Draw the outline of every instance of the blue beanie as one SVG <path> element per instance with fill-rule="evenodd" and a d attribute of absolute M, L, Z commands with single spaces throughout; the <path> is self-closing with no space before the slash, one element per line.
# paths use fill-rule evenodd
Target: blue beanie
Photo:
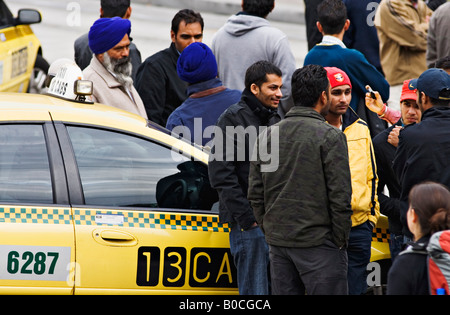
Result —
<path fill-rule="evenodd" d="M 123 19 L 119 17 L 115 17 L 111 18 L 101 18 L 94 22 L 94 23 L 91 27 L 88 35 L 89 39 L 89 46 L 94 54 L 101 54 L 109 50 L 118 44 L 123 38 L 126 34 L 130 35 L 131 31 L 131 22 L 127 19 Z"/>
<path fill-rule="evenodd" d="M 178 60 L 177 67 L 177 71 L 179 76 L 182 80 L 192 84 L 210 80 L 216 78 L 218 73 L 216 59 L 210 48 L 206 45 L 200 42 L 195 42 L 186 47 L 181 54 Z"/>

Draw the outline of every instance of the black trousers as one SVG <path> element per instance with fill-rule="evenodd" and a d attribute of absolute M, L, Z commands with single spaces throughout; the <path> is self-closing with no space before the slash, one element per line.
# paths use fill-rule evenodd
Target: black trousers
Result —
<path fill-rule="evenodd" d="M 277 295 L 348 295 L 348 289 L 347 279 L 348 261 L 346 249 L 339 249 L 332 241 L 327 241 L 318 247 L 304 248 L 291 248 L 269 245 L 269 252 L 272 290 L 272 294 Z"/>

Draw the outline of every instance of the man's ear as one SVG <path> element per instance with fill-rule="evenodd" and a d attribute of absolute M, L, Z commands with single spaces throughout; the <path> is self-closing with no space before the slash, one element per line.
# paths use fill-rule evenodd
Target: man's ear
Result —
<path fill-rule="evenodd" d="M 96 55 L 97 58 L 102 64 L 104 60 L 104 54 L 107 53 L 106 51 L 105 53 L 99 54 Z"/>
<path fill-rule="evenodd" d="M 254 83 L 253 83 L 250 88 L 250 90 L 252 93 L 252 94 L 256 95 L 258 94 L 260 90 L 258 86 Z"/>
<path fill-rule="evenodd" d="M 351 23 L 349 19 L 347 19 L 344 25 L 344 29 L 346 32 L 349 28 Z"/>
<path fill-rule="evenodd" d="M 327 104 L 328 100 L 328 98 L 327 91 L 323 91 L 321 94 L 320 98 L 320 102 L 322 106 Z"/>
<path fill-rule="evenodd" d="M 323 28 L 319 21 L 317 21 L 316 24 L 317 28 L 319 31 L 319 32 L 323 34 Z"/>
<path fill-rule="evenodd" d="M 129 7 L 128 8 L 123 18 L 126 19 L 130 19 L 132 11 L 132 7 L 131 6 Z"/>

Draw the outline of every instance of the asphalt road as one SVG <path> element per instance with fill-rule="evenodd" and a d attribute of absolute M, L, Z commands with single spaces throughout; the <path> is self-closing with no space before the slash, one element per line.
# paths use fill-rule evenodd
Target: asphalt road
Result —
<path fill-rule="evenodd" d="M 44 56 L 49 63 L 61 58 L 74 58 L 73 44 L 76 38 L 83 34 L 88 32 L 90 27 L 99 16 L 100 0 L 79 0 L 75 1 L 63 0 L 5 0 L 15 16 L 20 8 L 36 8 L 42 13 L 43 21 L 39 24 L 32 25 L 32 29 L 41 41 Z M 134 3 L 132 17 L 132 36 L 144 59 L 158 51 L 167 48 L 170 44 L 170 28 L 172 18 L 180 8 L 164 7 L 138 3 Z M 272 25 L 282 30 L 289 38 L 292 50 L 296 59 L 298 68 L 302 65 L 307 52 L 306 31 L 303 23 L 290 23 L 271 21 Z M 201 12 L 205 21 L 204 42 L 209 46 L 214 34 L 226 21 L 230 15 Z"/>

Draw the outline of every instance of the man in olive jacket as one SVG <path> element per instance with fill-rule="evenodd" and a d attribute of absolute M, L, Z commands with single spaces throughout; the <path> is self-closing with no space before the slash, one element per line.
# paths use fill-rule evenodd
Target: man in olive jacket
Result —
<path fill-rule="evenodd" d="M 279 164 L 277 169 L 266 168 L 263 162 L 269 160 L 260 153 L 269 151 L 262 148 L 256 162 L 251 162 L 249 180 L 249 189 L 248 198 L 254 211 L 257 222 L 263 231 L 270 249 L 272 294 L 347 294 L 347 263 L 346 246 L 351 226 L 351 196 L 352 192 L 347 143 L 345 135 L 338 129 L 326 123 L 324 116 L 328 112 L 330 104 L 330 86 L 325 68 L 317 65 L 309 65 L 296 71 L 293 76 L 292 85 L 295 106 L 289 111 L 284 120 L 268 129 L 268 133 L 273 132 L 278 128 L 279 136 Z M 271 139 L 263 133 L 260 137 L 259 145 L 272 148 Z"/>

